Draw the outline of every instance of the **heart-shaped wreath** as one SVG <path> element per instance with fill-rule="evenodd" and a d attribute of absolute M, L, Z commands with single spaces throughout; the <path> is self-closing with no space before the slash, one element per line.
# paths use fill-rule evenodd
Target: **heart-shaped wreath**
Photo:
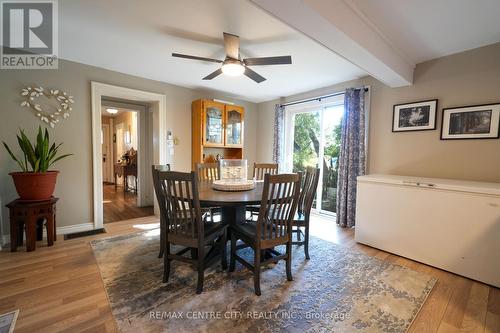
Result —
<path fill-rule="evenodd" d="M 47 124 L 52 128 L 59 122 L 61 118 L 64 119 L 68 118 L 72 109 L 71 105 L 74 103 L 74 98 L 65 92 L 58 90 L 46 90 L 41 87 L 26 87 L 21 90 L 21 95 L 27 99 L 22 101 L 20 106 L 30 108 L 41 121 Z M 41 104 L 37 103 L 37 99 L 42 96 L 44 96 L 49 99 L 54 99 L 57 104 L 53 106 L 54 110 L 48 111 L 43 110 Z"/>

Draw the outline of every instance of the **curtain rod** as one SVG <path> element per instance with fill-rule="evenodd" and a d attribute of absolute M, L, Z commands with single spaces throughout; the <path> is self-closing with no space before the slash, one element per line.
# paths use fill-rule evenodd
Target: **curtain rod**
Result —
<path fill-rule="evenodd" d="M 320 101 L 323 99 L 337 96 L 344 95 L 346 91 L 340 91 L 342 92 L 331 93 L 333 94 L 324 95 L 312 98 L 295 101 L 282 104 L 280 104 L 280 107 L 284 107 L 294 105 L 305 103 L 313 101 Z M 369 90 L 369 88 L 367 87 L 364 87 L 356 89 L 364 89 L 365 92 Z"/>

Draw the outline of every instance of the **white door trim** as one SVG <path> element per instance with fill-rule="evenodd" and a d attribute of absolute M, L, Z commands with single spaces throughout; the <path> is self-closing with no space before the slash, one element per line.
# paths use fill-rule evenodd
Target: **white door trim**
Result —
<path fill-rule="evenodd" d="M 112 169 L 113 161 L 113 157 L 111 147 L 113 145 L 112 136 L 111 138 L 110 134 L 112 131 L 112 126 L 109 124 L 102 124 L 103 132 L 102 131 L 103 139 L 103 144 L 106 139 L 108 143 L 106 154 L 107 161 L 106 165 L 107 178 L 105 177 L 104 181 L 108 182 L 111 180 L 113 173 L 113 167 Z M 105 130 L 107 127 L 107 138 L 105 138 L 104 128 Z"/>
<path fill-rule="evenodd" d="M 150 103 L 154 104 L 153 112 L 157 114 L 158 122 L 154 124 L 155 134 L 154 140 L 159 144 L 154 145 L 154 158 L 153 160 L 155 164 L 167 164 L 167 151 L 166 136 L 167 130 L 166 107 L 166 95 L 111 85 L 99 82 L 91 81 L 92 132 L 93 158 L 93 207 L 94 211 L 93 215 L 94 219 L 93 224 L 95 230 L 103 227 L 103 195 L 102 172 L 102 150 L 100 138 L 101 128 L 101 104 L 103 96 L 134 101 Z M 140 170 L 146 166 L 139 164 L 138 174 L 142 174 L 147 170 Z"/>

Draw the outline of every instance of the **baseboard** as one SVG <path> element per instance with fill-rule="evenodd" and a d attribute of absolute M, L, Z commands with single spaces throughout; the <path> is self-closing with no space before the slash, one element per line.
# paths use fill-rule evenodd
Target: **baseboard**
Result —
<path fill-rule="evenodd" d="M 81 223 L 83 224 L 78 224 L 67 226 L 57 227 L 57 234 L 66 234 L 70 233 L 86 231 L 91 230 L 95 227 L 93 223 Z"/>
<path fill-rule="evenodd" d="M 93 223 L 83 223 L 81 224 L 76 224 L 74 225 L 57 227 L 57 233 L 58 235 L 62 235 L 72 233 L 87 231 L 91 230 L 95 227 Z M 3 235 L 0 239 L 0 249 L 10 243 L 10 234 L 6 235 Z M 43 236 L 46 237 L 46 229 L 44 229 L 44 231 Z"/>

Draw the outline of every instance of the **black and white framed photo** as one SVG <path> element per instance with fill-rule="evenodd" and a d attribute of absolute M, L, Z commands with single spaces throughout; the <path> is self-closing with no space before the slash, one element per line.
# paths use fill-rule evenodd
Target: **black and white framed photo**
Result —
<path fill-rule="evenodd" d="M 481 105 L 461 107 L 443 109 L 443 119 L 441 127 L 441 140 L 460 139 L 492 139 L 499 138 L 500 126 L 500 104 L 490 104 L 488 105 Z"/>
<path fill-rule="evenodd" d="M 398 132 L 413 131 L 432 130 L 436 129 L 437 98 L 433 100 L 430 100 L 410 103 L 394 105 L 393 112 L 393 121 L 392 132 Z"/>

